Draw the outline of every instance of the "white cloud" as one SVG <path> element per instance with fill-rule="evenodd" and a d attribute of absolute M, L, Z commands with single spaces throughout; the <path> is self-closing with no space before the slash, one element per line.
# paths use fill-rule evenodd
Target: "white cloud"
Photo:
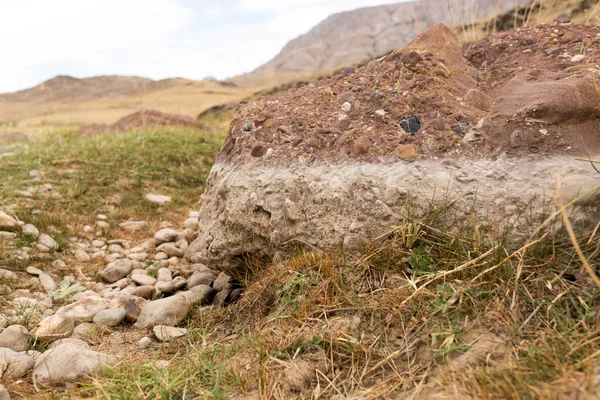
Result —
<path fill-rule="evenodd" d="M 286 42 L 305 32 L 332 13 L 395 1 L 343 0 L 288 0 L 272 1 L 250 0 L 222 0 L 218 2 L 205 0 L 0 0 L 0 93 L 24 88 L 59 74 L 67 74 L 81 77 L 106 74 L 140 75 L 156 79 L 177 76 L 198 79 L 211 75 L 223 78 L 252 70 L 276 55 Z"/>

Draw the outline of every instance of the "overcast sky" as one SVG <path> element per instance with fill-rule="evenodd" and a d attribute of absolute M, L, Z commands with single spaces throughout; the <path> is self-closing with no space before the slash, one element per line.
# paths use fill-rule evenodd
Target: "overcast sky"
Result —
<path fill-rule="evenodd" d="M 304 33 L 332 13 L 363 7 L 407 0 L 149 0 L 0 0 L 0 93 L 28 88 L 57 75 L 83 77 L 114 74 L 142 76 L 157 79 L 176 77 L 199 79 L 211 76 L 221 79 L 252 70 L 275 56 L 287 41 Z"/>

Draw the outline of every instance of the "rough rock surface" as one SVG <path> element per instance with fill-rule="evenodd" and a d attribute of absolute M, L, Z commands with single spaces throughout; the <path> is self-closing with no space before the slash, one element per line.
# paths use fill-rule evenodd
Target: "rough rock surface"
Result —
<path fill-rule="evenodd" d="M 465 223 L 490 225 L 497 233 L 520 217 L 521 236 L 542 218 L 543 209 L 555 195 L 557 173 L 562 176 L 564 198 L 572 198 L 597 186 L 599 181 L 590 164 L 574 158 L 600 155 L 600 100 L 593 82 L 600 80 L 600 45 L 586 45 L 584 57 L 577 57 L 584 43 L 600 43 L 599 27 L 558 24 L 537 26 L 486 37 L 461 48 L 449 29 L 437 24 L 409 45 L 359 68 L 301 88 L 268 96 L 254 103 L 242 103 L 237 110 L 224 145 L 211 172 L 202 201 L 199 236 L 188 248 L 185 256 L 192 262 L 212 263 L 235 262 L 248 253 L 273 254 L 286 244 L 355 247 L 409 218 L 421 218 L 440 205 L 452 202 L 453 215 Z M 593 196 L 582 201 L 589 222 L 598 219 Z M 520 215 L 527 206 L 532 212 Z"/>
<path fill-rule="evenodd" d="M 33 378 L 38 382 L 44 385 L 61 385 L 67 382 L 75 382 L 83 380 L 94 374 L 104 367 L 114 365 L 118 361 L 114 357 L 87 349 L 83 347 L 70 344 L 63 344 L 46 351 L 35 364 L 33 372 Z"/>

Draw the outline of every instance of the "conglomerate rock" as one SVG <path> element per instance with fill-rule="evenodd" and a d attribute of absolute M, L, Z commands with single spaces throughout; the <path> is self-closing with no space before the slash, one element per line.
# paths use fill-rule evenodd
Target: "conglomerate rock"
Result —
<path fill-rule="evenodd" d="M 520 29 L 487 37 L 461 48 L 449 29 L 438 24 L 407 46 L 358 68 L 349 68 L 330 79 L 266 97 L 254 103 L 241 103 L 231 123 L 229 133 L 209 177 L 200 212 L 200 233 L 185 253 L 192 262 L 228 264 L 247 254 L 271 255 L 292 244 L 354 247 L 411 218 L 422 218 L 441 205 L 449 204 L 459 224 L 487 225 L 497 234 L 516 221 L 515 241 L 524 236 L 542 219 L 555 193 L 557 175 L 563 176 L 563 194 L 566 201 L 597 186 L 600 181 L 590 164 L 576 159 L 600 154 L 600 98 L 595 82 L 600 81 L 600 28 L 559 23 Z M 598 219 L 593 195 L 584 198 L 584 220 Z"/>

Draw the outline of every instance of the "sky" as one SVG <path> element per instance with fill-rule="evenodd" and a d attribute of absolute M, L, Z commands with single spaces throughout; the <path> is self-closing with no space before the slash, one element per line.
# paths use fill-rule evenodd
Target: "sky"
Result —
<path fill-rule="evenodd" d="M 273 58 L 288 41 L 308 31 L 327 16 L 337 12 L 408 0 L 213 0 L 0 0 L 0 93 L 15 91 L 34 86 L 57 75 L 69 75 L 81 78 L 102 75 L 134 75 L 157 79 L 180 77 L 199 80 L 210 76 L 222 79 L 252 70 Z"/>

